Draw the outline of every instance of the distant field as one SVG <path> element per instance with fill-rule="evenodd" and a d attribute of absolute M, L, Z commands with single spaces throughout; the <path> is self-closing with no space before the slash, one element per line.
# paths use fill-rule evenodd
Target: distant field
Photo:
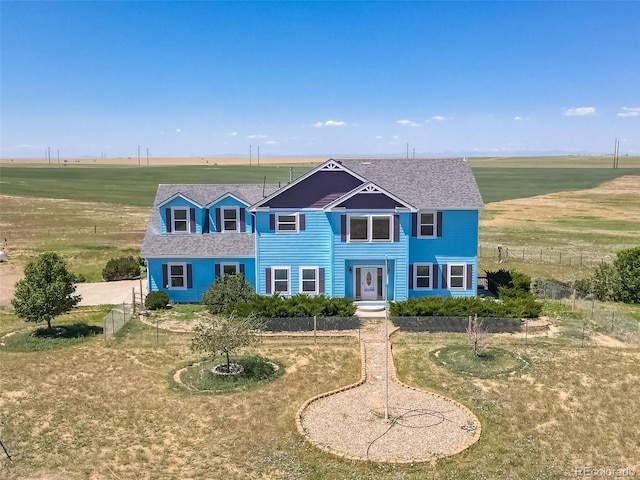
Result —
<path fill-rule="evenodd" d="M 312 163 L 301 163 L 305 158 L 295 158 L 298 163 L 265 166 L 231 165 L 214 164 L 225 159 L 207 159 L 208 164 L 180 164 L 191 159 L 166 159 L 165 166 L 138 166 L 115 165 L 117 158 L 110 165 L 107 160 L 95 164 L 83 163 L 65 166 L 56 164 L 50 165 L 21 161 L 3 163 L 0 172 L 0 193 L 7 195 L 54 198 L 112 203 L 136 206 L 151 206 L 158 183 L 263 183 L 287 183 L 292 172 L 294 179 L 312 168 Z M 606 157 L 519 157 L 515 158 L 486 158 L 470 159 L 485 203 L 516 198 L 521 198 L 568 190 L 587 189 L 624 175 L 638 175 L 640 171 L 640 157 L 621 157 L 619 169 L 603 168 L 611 163 Z M 316 162 L 323 160 L 318 158 L 306 158 Z"/>

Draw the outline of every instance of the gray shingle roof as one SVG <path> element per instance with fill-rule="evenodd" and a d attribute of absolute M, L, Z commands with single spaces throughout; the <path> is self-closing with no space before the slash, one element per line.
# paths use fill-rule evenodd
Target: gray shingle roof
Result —
<path fill-rule="evenodd" d="M 423 158 L 419 159 L 349 159 L 339 160 L 344 166 L 407 202 L 418 208 L 465 209 L 478 209 L 484 206 L 476 181 L 468 161 L 460 158 L 444 158 L 432 159 Z"/>
<path fill-rule="evenodd" d="M 247 184 L 160 184 L 158 188 L 151 214 L 141 249 L 141 256 L 147 258 L 169 256 L 214 257 L 255 256 L 255 236 L 249 233 L 234 233 L 193 235 L 187 234 L 161 234 L 159 206 L 178 193 L 203 206 L 208 206 L 214 201 L 229 193 L 248 204 L 252 204 L 263 198 L 263 185 Z M 265 195 L 269 195 L 279 187 L 269 184 L 264 187 Z"/>

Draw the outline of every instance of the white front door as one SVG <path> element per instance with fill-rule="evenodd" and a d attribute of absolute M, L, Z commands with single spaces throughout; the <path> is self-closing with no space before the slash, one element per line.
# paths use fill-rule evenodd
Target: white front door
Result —
<path fill-rule="evenodd" d="M 360 280 L 361 284 L 361 296 L 362 300 L 378 300 L 378 267 L 362 267 L 361 270 Z"/>

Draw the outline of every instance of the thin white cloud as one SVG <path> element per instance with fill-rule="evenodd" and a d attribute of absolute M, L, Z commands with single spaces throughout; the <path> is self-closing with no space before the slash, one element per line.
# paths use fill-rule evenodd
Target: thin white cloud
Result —
<path fill-rule="evenodd" d="M 268 137 L 267 135 L 261 134 L 254 134 L 250 135 L 246 138 L 253 139 L 263 139 Z"/>
<path fill-rule="evenodd" d="M 407 119 L 403 119 L 401 120 L 397 120 L 396 123 L 402 125 L 407 125 L 413 127 L 420 127 L 420 124 L 419 124 Z"/>
<path fill-rule="evenodd" d="M 279 142 L 274 140 L 271 140 L 266 142 L 267 145 L 272 145 L 279 144 Z"/>
<path fill-rule="evenodd" d="M 175 133 L 181 133 L 181 129 L 179 128 L 178 127 L 175 131 L 177 132 Z"/>
<path fill-rule="evenodd" d="M 433 121 L 440 122 L 446 120 L 446 117 L 440 115 L 436 115 L 427 119 L 426 122 L 435 122 Z"/>
<path fill-rule="evenodd" d="M 238 133 L 234 131 L 235 132 L 230 132 L 226 134 L 225 135 L 229 137 L 233 137 L 238 135 Z"/>
<path fill-rule="evenodd" d="M 347 122 L 341 121 L 328 120 L 324 122 L 317 122 L 313 125 L 317 128 L 319 128 L 325 126 L 345 126 Z"/>
<path fill-rule="evenodd" d="M 379 135 L 376 135 L 375 138 L 378 139 L 383 139 L 383 136 Z"/>
<path fill-rule="evenodd" d="M 622 117 L 640 117 L 640 107 L 621 107 L 622 112 L 617 113 L 617 116 Z"/>
<path fill-rule="evenodd" d="M 579 107 L 575 108 L 570 108 L 565 110 L 564 115 L 567 116 L 588 116 L 593 115 L 597 112 L 596 111 L 595 107 Z"/>
<path fill-rule="evenodd" d="M 515 121 L 519 121 L 522 120 L 522 117 L 518 116 L 515 116 L 514 119 Z"/>

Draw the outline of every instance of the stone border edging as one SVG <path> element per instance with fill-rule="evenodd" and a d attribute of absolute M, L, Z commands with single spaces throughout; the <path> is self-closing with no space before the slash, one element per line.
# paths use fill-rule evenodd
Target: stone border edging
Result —
<path fill-rule="evenodd" d="M 344 453 L 315 442 L 309 438 L 302 424 L 302 415 L 305 409 L 312 403 L 326 397 L 333 395 L 358 387 L 365 383 L 366 379 L 366 353 L 364 343 L 361 339 L 361 356 L 362 360 L 361 373 L 361 379 L 357 382 L 350 385 L 316 395 L 305 401 L 298 410 L 296 414 L 296 427 L 300 435 L 313 446 L 323 451 L 342 458 L 349 460 L 361 462 L 369 462 L 399 464 L 422 463 L 455 455 L 465 450 L 473 445 L 480 439 L 482 427 L 480 422 L 476 415 L 471 412 L 467 407 L 454 400 L 439 394 L 405 384 L 398 380 L 393 359 L 392 345 L 390 341 L 388 342 L 387 355 L 390 362 L 390 376 L 391 380 L 401 387 L 407 389 L 425 393 L 441 400 L 452 404 L 461 410 L 474 421 L 476 427 L 469 443 L 450 453 L 444 454 L 432 455 L 427 458 L 406 460 L 399 459 L 395 460 L 380 460 L 355 456 Z M 399 327 L 393 327 L 388 333 L 389 340 L 392 334 L 399 330 Z"/>

